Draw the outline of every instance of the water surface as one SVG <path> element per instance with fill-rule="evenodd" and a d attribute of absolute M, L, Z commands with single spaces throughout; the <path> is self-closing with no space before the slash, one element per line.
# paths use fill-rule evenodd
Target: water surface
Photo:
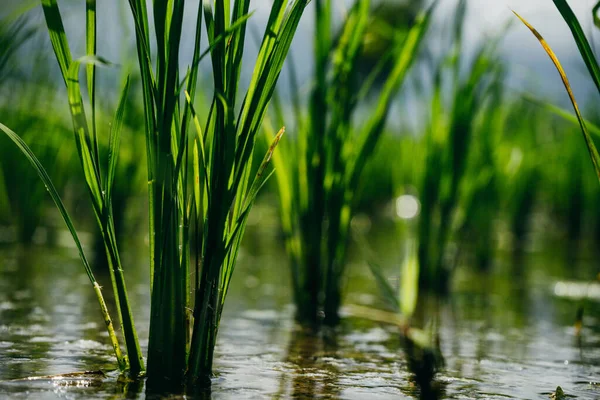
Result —
<path fill-rule="evenodd" d="M 482 275 L 463 265 L 455 278 L 453 297 L 419 313 L 423 322 L 438 312 L 445 369 L 437 376 L 445 398 L 535 399 L 548 397 L 559 384 L 567 394 L 586 400 L 600 397 L 600 324 L 598 303 L 558 299 L 553 293 L 553 283 L 562 278 L 576 279 L 589 275 L 593 263 L 584 260 L 568 263 L 561 257 L 547 252 L 534 252 L 517 261 L 501 253 L 491 275 Z M 402 351 L 397 328 L 351 317 L 346 317 L 339 329 L 317 336 L 303 331 L 294 325 L 287 266 L 280 243 L 269 225 L 260 229 L 251 226 L 245 241 L 224 314 L 216 353 L 215 378 L 211 397 L 215 399 L 288 398 L 355 399 L 417 398 L 418 394 Z M 146 398 L 144 384 L 118 383 L 112 355 L 92 290 L 72 248 L 41 246 L 26 248 L 5 244 L 0 251 L 0 397 L 55 399 Z M 147 345 L 148 307 L 148 281 L 144 263 L 146 250 L 142 240 L 123 256 L 143 348 Z M 350 264 L 347 303 L 382 307 L 368 269 L 361 260 Z M 399 241 L 390 230 L 384 228 L 369 235 L 372 245 L 393 277 L 399 256 Z M 106 376 L 75 376 L 61 380 L 42 379 L 33 381 L 22 378 L 98 370 L 104 371 Z M 582 335 L 577 339 L 573 326 L 576 310 L 583 303 L 586 310 Z M 360 260 L 357 249 L 353 249 L 352 259 Z M 262 218 L 260 208 L 254 220 Z"/>

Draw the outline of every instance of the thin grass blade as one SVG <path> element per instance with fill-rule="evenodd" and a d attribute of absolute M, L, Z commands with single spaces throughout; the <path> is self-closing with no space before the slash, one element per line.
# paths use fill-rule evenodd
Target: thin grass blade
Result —
<path fill-rule="evenodd" d="M 96 63 L 88 63 L 86 66 L 86 71 L 88 94 L 91 112 L 91 123 L 93 150 L 95 153 L 95 158 L 99 160 L 99 151 L 96 128 L 96 111 L 95 107 L 96 103 Z M 94 57 L 96 56 L 97 41 L 96 36 L 96 0 L 86 0 L 86 48 L 87 56 Z"/>
<path fill-rule="evenodd" d="M 99 160 L 95 159 L 94 145 L 93 144 L 82 100 L 78 75 L 80 70 L 81 63 L 86 58 L 74 61 L 70 65 L 67 77 L 67 88 L 77 148 L 87 184 L 89 190 L 92 196 L 93 205 L 98 215 L 103 215 L 103 202 L 102 187 L 100 179 L 100 173 Z"/>
<path fill-rule="evenodd" d="M 67 83 L 67 77 L 72 59 L 58 4 L 56 0 L 42 0 L 41 2 L 52 45 L 66 86 Z"/>
<path fill-rule="evenodd" d="M 543 100 L 533 97 L 529 95 L 525 94 L 523 98 L 528 101 L 541 107 L 549 112 L 558 116 L 564 120 L 578 125 L 579 123 L 577 116 L 567 110 Z M 585 119 L 585 123 L 589 131 L 595 138 L 595 139 L 600 140 L 600 127 L 588 119 Z"/>
<path fill-rule="evenodd" d="M 567 75 L 557 57 L 551 48 L 539 32 L 522 17 L 517 13 L 513 11 L 516 16 L 522 21 L 538 40 L 552 61 L 560 75 L 562 81 L 571 101 L 581 129 L 591 158 L 597 175 L 600 181 L 600 156 L 596 147 L 589 133 L 584 119 L 581 113 L 575 98 L 570 84 Z M 586 57 L 583 53 L 582 57 Z M 600 72 L 597 76 L 600 77 Z"/>
<path fill-rule="evenodd" d="M 400 310 L 403 316 L 409 317 L 413 315 L 417 304 L 419 285 L 419 264 L 417 250 L 417 243 L 413 240 L 409 240 L 407 243 L 407 249 L 401 271 L 401 281 L 399 297 L 400 301 Z"/>
<path fill-rule="evenodd" d="M 105 197 L 109 203 L 107 206 L 110 210 L 112 198 L 112 193 L 117 166 L 120 143 L 120 139 L 123 123 L 126 103 L 130 85 L 130 79 L 128 75 L 125 84 L 121 94 L 120 100 L 112 122 L 109 137 L 109 146 L 108 165 L 107 176 L 105 184 Z"/>
<path fill-rule="evenodd" d="M 600 68 L 591 47 L 577 18 L 566 0 L 553 0 L 554 3 L 571 31 L 580 53 L 593 80 L 599 92 L 600 92 Z M 518 17 L 531 29 L 530 25 L 517 14 Z M 596 8 L 598 5 L 594 9 L 594 16 Z M 534 33 L 537 37 L 539 34 Z M 542 44 L 547 52 L 546 47 Z"/>

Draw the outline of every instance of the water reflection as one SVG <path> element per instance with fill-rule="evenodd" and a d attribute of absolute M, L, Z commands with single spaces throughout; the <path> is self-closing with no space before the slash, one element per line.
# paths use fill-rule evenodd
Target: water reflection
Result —
<path fill-rule="evenodd" d="M 337 333 L 333 330 L 317 333 L 310 329 L 303 329 L 297 326 L 292 332 L 285 359 L 292 369 L 291 373 L 282 374 L 278 393 L 275 398 L 287 398 L 289 389 L 291 398 L 339 398 L 340 390 L 337 384 L 340 372 L 336 364 L 336 351 L 338 350 Z"/>
<path fill-rule="evenodd" d="M 475 398 L 486 397 L 540 398 L 555 390 L 558 384 L 568 393 L 591 399 L 597 398 L 600 392 L 595 384 L 600 373 L 600 307 L 596 301 L 555 298 L 552 289 L 557 280 L 569 276 L 569 266 L 560 256 L 525 253 L 520 260 L 500 253 L 490 274 L 483 274 L 467 265 L 460 265 L 456 276 L 453 295 L 446 299 L 427 298 L 420 302 L 413 322 L 414 326 L 427 327 L 433 320 L 438 327 L 445 367 L 435 376 L 444 398 Z M 218 374 L 211 393 L 203 397 L 218 399 L 260 398 L 418 398 L 420 394 L 403 351 L 398 328 L 355 318 L 347 318 L 338 330 L 317 335 L 294 327 L 286 265 L 281 265 L 282 255 L 273 251 L 274 237 L 254 235 L 241 260 L 233 282 L 218 344 L 215 370 Z M 68 249 L 38 247 L 18 249 L 0 247 L 0 382 L 0 397 L 32 395 L 42 398 L 68 397 L 77 398 L 146 398 L 157 397 L 145 389 L 143 382 L 119 381 L 114 373 L 88 387 L 56 387 L 49 381 L 6 383 L 11 379 L 97 369 L 107 371 L 115 367 L 93 294 L 77 260 Z M 132 298 L 144 347 L 146 342 L 148 291 L 145 262 L 133 252 L 127 264 L 133 290 Z M 377 292 L 367 271 L 353 263 L 347 302 L 354 303 L 376 298 Z M 375 232 L 380 247 L 393 249 L 390 232 Z M 581 335 L 577 338 L 573 324 L 580 304 L 584 307 Z M 586 275 L 597 268 L 593 263 L 580 262 L 578 274 Z M 392 250 L 380 253 L 394 257 Z"/>

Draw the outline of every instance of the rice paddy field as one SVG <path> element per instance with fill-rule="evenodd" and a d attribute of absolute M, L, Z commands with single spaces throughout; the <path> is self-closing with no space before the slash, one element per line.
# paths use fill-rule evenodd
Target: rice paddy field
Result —
<path fill-rule="evenodd" d="M 473 0 L 346 1 L 316 0 L 94 1 L 48 0 L 13 2 L 0 0 L 0 398 L 47 399 L 192 399 L 545 399 L 600 399 L 600 157 L 599 68 L 597 54 L 600 2 L 547 0 L 484 2 Z"/>

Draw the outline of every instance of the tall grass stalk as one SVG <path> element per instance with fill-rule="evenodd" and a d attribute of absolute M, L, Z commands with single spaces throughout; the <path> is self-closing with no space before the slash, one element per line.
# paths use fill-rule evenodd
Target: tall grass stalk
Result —
<path fill-rule="evenodd" d="M 393 45 L 377 68 L 364 83 L 357 79 L 359 71 L 359 56 L 367 44 L 367 29 L 371 21 L 369 0 L 357 0 L 349 11 L 337 39 L 332 33 L 333 0 L 319 0 L 314 2 L 316 14 L 314 41 L 314 80 L 306 115 L 302 112 L 298 96 L 293 99 L 298 131 L 294 142 L 290 141 L 282 147 L 282 153 L 274 156 L 279 193 L 282 225 L 286 238 L 286 247 L 291 263 L 294 298 L 297 308 L 297 320 L 312 326 L 320 323 L 320 312 L 325 311 L 324 323 L 332 325 L 338 323 L 350 224 L 355 204 L 354 194 L 359 185 L 361 174 L 380 138 L 393 100 L 416 56 L 430 19 L 431 9 L 419 17 L 408 34 L 397 33 L 393 37 Z M 392 65 L 370 116 L 359 125 L 354 120 L 360 102 L 364 100 L 374 80 L 379 77 L 385 62 Z M 298 94 L 297 85 L 292 78 L 292 92 Z M 272 127 L 267 134 L 272 138 L 276 132 Z"/>

